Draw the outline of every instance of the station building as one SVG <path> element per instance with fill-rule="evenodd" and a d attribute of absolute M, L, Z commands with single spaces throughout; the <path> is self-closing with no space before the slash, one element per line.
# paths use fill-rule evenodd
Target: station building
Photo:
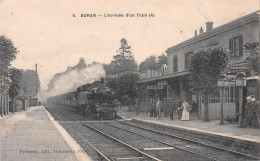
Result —
<path fill-rule="evenodd" d="M 232 65 L 229 70 L 231 75 L 234 75 L 238 72 L 244 71 L 250 77 L 250 71 L 246 62 L 249 55 L 249 53 L 242 49 L 245 43 L 259 42 L 260 37 L 259 30 L 259 11 L 257 11 L 218 27 L 213 28 L 213 22 L 206 22 L 206 31 L 201 27 L 197 33 L 196 29 L 193 37 L 181 43 L 171 47 L 166 50 L 167 56 L 168 58 L 167 67 L 157 71 L 149 70 L 141 74 L 141 79 L 138 83 L 139 89 L 139 97 L 141 110 L 145 111 L 149 110 L 148 104 L 150 98 L 161 98 L 159 99 L 168 98 L 166 99 L 173 98 L 175 102 L 179 102 L 183 97 L 191 104 L 193 99 L 198 105 L 198 115 L 203 117 L 204 109 L 204 97 L 191 93 L 192 86 L 188 79 L 189 73 L 188 71 L 189 65 L 190 54 L 200 48 L 213 45 L 220 45 L 232 51 L 234 55 L 234 58 L 231 63 Z M 236 118 L 238 113 L 238 93 L 234 82 L 230 82 L 228 88 L 225 88 L 224 95 L 224 118 L 228 117 L 231 118 Z M 211 94 L 209 97 L 209 119 L 219 119 L 220 117 L 219 111 L 220 105 L 220 99 L 219 94 Z"/>

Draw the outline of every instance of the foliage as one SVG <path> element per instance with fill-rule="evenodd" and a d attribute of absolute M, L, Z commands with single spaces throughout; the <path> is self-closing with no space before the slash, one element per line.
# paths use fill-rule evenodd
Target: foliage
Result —
<path fill-rule="evenodd" d="M 1 65 L 0 63 L 1 67 L 1 70 L 4 70 L 5 73 L 5 69 L 6 71 L 9 66 L 10 68 L 11 62 L 12 61 L 16 58 L 17 51 L 18 52 L 16 48 L 14 46 L 12 41 L 4 36 L 0 36 L 0 53 Z"/>
<path fill-rule="evenodd" d="M 116 67 L 112 62 L 109 64 L 103 64 L 104 69 L 106 73 L 106 75 L 113 75 L 117 73 L 116 71 Z"/>
<path fill-rule="evenodd" d="M 10 87 L 11 81 L 11 80 L 8 75 L 6 76 L 1 76 L 0 79 L 0 97 L 3 93 L 4 95 L 7 94 L 8 91 Z"/>
<path fill-rule="evenodd" d="M 15 48 L 13 42 L 9 39 L 4 36 L 0 36 L 0 93 L 7 93 L 7 92 L 9 88 L 10 82 L 11 84 L 9 77 L 8 79 L 8 75 L 9 69 L 8 69 L 11 65 L 11 61 L 13 61 L 16 57 L 17 52 L 18 54 L 17 48 Z"/>
<path fill-rule="evenodd" d="M 118 76 L 116 75 L 112 75 L 114 76 L 106 76 L 106 85 L 110 88 L 115 92 L 118 90 L 117 79 L 118 81 Z"/>
<path fill-rule="evenodd" d="M 119 93 L 123 95 L 127 95 L 131 97 L 136 97 L 137 95 L 137 91 L 138 91 L 136 83 L 137 83 L 137 82 L 140 78 L 139 74 L 135 72 L 126 72 L 121 74 L 120 74 L 118 78 L 117 83 L 119 89 Z"/>
<path fill-rule="evenodd" d="M 120 63 L 120 58 L 121 60 L 124 59 L 129 59 L 134 60 L 134 57 L 131 50 L 131 46 L 129 46 L 127 40 L 124 38 L 123 37 L 120 41 L 121 45 L 117 52 L 119 55 L 114 56 L 115 59 L 119 61 L 117 62 Z"/>
<path fill-rule="evenodd" d="M 27 84 L 28 89 L 27 90 L 28 96 L 32 97 L 36 97 L 36 72 L 33 70 L 27 70 L 23 72 L 24 77 L 25 81 Z M 37 88 L 40 92 L 40 86 L 39 75 L 37 75 Z"/>
<path fill-rule="evenodd" d="M 138 96 L 137 95 L 138 91 L 136 83 L 140 79 L 139 74 L 135 72 L 128 71 L 123 73 L 122 73 L 112 76 L 110 76 L 106 77 L 106 85 L 112 89 L 116 96 L 120 101 L 124 101 L 126 99 L 133 99 Z"/>
<path fill-rule="evenodd" d="M 232 55 L 229 51 L 222 47 L 218 46 L 210 46 L 198 50 L 192 53 L 190 61 L 190 66 L 189 70 L 191 74 L 191 79 L 193 86 L 192 90 L 195 92 L 202 93 L 202 94 L 214 92 L 216 89 L 217 76 L 221 73 L 223 73 L 229 65 L 230 60 L 232 59 Z"/>
<path fill-rule="evenodd" d="M 157 63 L 156 58 L 156 57 L 152 55 L 149 57 L 144 60 L 146 61 L 141 62 L 141 64 L 139 66 L 139 70 L 142 72 L 148 70 L 146 69 L 156 70 L 160 69 L 160 68 L 163 64 L 167 64 L 167 56 L 163 54 L 159 56 L 158 57 L 159 61 Z"/>
<path fill-rule="evenodd" d="M 131 46 L 129 46 L 126 39 L 124 38 L 120 40 L 121 45 L 120 47 L 117 51 L 118 54 L 114 56 L 113 55 L 113 59 L 109 65 L 105 66 L 106 72 L 107 73 L 111 74 L 122 73 L 128 71 L 137 71 L 137 64 L 136 64 L 134 56 L 131 49 Z"/>
<path fill-rule="evenodd" d="M 255 71 L 257 70 L 259 65 L 258 64 L 258 58 L 260 53 L 259 52 L 259 45 L 260 43 L 258 42 L 254 42 L 252 43 L 246 43 L 244 46 L 245 51 L 248 51 L 250 54 L 246 61 L 248 62 L 249 67 L 251 70 L 255 70 Z"/>
<path fill-rule="evenodd" d="M 145 59 L 145 61 L 141 62 L 141 64 L 139 66 L 139 70 L 142 72 L 148 70 L 146 69 L 156 70 L 156 66 L 157 64 L 155 59 L 156 57 L 152 55 L 151 56 Z"/>
<path fill-rule="evenodd" d="M 160 61 L 158 63 L 159 65 L 159 69 L 163 64 L 167 64 L 167 56 L 163 54 L 162 54 L 159 56 L 158 57 Z"/>
<path fill-rule="evenodd" d="M 256 103 L 252 102 L 248 102 L 246 103 L 245 116 L 245 126 L 250 127 L 258 128 L 260 127 L 259 122 L 257 115 L 257 107 Z"/>
<path fill-rule="evenodd" d="M 9 95 L 13 100 L 20 99 L 28 97 L 28 85 L 25 80 L 23 75 L 23 71 L 15 68 L 12 68 L 10 72 L 10 77 L 12 81 L 9 91 Z"/>
<path fill-rule="evenodd" d="M 208 121 L 208 108 L 209 110 L 208 98 L 209 94 L 214 92 L 217 88 L 217 76 L 225 71 L 229 65 L 229 63 L 232 58 L 232 53 L 225 49 L 225 48 L 218 46 L 207 46 L 209 47 L 202 48 L 192 53 L 190 61 L 190 66 L 189 70 L 190 74 L 190 79 L 192 83 L 192 91 L 198 94 L 201 94 L 205 96 L 205 100 L 204 121 Z"/>

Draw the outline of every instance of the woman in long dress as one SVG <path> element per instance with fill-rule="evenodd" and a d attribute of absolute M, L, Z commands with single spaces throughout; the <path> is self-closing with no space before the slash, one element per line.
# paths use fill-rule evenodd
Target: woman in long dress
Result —
<path fill-rule="evenodd" d="M 181 120 L 184 121 L 185 120 L 189 120 L 189 113 L 190 105 L 185 101 L 187 100 L 183 99 L 183 103 L 181 107 L 183 109 L 182 116 Z"/>

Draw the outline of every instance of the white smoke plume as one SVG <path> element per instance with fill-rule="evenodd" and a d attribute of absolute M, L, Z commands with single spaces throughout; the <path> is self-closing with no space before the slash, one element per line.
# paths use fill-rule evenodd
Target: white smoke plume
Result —
<path fill-rule="evenodd" d="M 45 102 L 48 97 L 54 96 L 74 91 L 80 86 L 84 84 L 91 83 L 95 81 L 100 80 L 100 78 L 105 76 L 105 71 L 102 64 L 94 62 L 93 64 L 82 66 L 82 64 L 80 68 L 77 67 L 80 63 L 74 67 L 69 67 L 65 72 L 61 73 L 55 75 L 53 80 L 51 80 L 49 85 L 49 89 L 40 93 L 40 97 L 41 101 Z"/>

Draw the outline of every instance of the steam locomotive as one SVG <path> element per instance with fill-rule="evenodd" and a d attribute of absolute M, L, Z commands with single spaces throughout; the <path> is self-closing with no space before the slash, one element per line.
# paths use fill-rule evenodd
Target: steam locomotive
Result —
<path fill-rule="evenodd" d="M 104 79 L 102 77 L 101 81 L 96 81 L 90 84 L 86 84 L 79 87 L 78 87 L 76 91 L 63 94 L 52 97 L 47 98 L 47 103 L 52 104 L 67 106 L 71 107 L 78 111 L 84 116 L 92 120 L 101 120 L 99 119 L 108 120 L 115 119 L 117 118 L 117 114 L 116 110 L 117 105 L 115 103 L 115 98 L 110 88 L 106 87 L 104 83 Z"/>

